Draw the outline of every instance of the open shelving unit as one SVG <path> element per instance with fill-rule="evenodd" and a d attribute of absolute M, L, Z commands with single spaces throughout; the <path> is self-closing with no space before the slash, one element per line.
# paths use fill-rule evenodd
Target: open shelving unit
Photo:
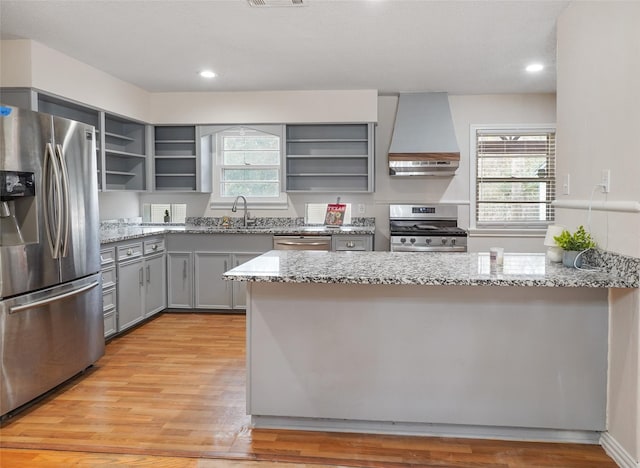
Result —
<path fill-rule="evenodd" d="M 192 192 L 198 190 L 198 158 L 196 132 L 196 126 L 155 126 L 154 133 L 154 174 L 156 191 L 188 191 Z"/>
<path fill-rule="evenodd" d="M 286 125 L 286 191 L 291 192 L 373 192 L 373 124 L 364 123 L 362 124 L 316 124 Z"/>
<path fill-rule="evenodd" d="M 104 134 L 105 190 L 146 190 L 146 161 L 147 157 L 145 151 L 145 124 L 126 119 L 110 114 L 105 114 Z"/>

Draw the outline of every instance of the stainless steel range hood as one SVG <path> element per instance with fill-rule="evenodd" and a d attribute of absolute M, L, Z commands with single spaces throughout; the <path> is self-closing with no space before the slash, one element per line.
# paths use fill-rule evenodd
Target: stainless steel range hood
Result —
<path fill-rule="evenodd" d="M 398 107 L 389 154 L 389 174 L 393 176 L 452 176 L 455 172 L 459 165 L 460 155 L 451 115 L 447 93 L 402 93 L 399 97 Z"/>

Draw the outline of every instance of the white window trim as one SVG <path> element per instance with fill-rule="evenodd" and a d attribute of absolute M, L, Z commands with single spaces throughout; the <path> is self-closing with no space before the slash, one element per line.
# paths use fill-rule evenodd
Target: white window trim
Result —
<path fill-rule="evenodd" d="M 495 226 L 489 227 L 477 227 L 476 210 L 477 198 L 476 194 L 477 172 L 477 144 L 476 135 L 478 130 L 491 130 L 496 131 L 503 130 L 507 131 L 522 130 L 551 130 L 556 131 L 556 123 L 552 124 L 486 124 L 488 125 L 474 124 L 470 124 L 469 144 L 470 148 L 469 175 L 470 202 L 469 207 L 469 232 L 478 235 L 482 233 L 493 234 L 507 233 L 519 235 L 525 233 L 533 233 L 536 237 L 541 230 L 541 226 L 535 227 L 515 226 L 511 228 Z"/>
<path fill-rule="evenodd" d="M 219 162 L 221 157 L 217 152 L 217 133 L 239 127 L 244 127 L 249 129 L 267 133 L 280 137 L 280 193 L 278 197 L 273 197 L 266 200 L 261 198 L 251 197 L 246 197 L 247 201 L 247 209 L 258 210 L 288 209 L 289 205 L 289 198 L 285 190 L 285 150 L 284 152 L 285 138 L 284 125 L 280 124 L 250 125 L 239 124 L 233 125 L 216 126 L 215 131 L 209 135 L 213 140 L 211 146 L 212 169 L 213 173 L 212 179 L 213 185 L 213 190 L 210 197 L 209 206 L 212 209 L 230 209 L 233 205 L 235 198 L 220 196 L 220 180 L 221 178 Z"/>

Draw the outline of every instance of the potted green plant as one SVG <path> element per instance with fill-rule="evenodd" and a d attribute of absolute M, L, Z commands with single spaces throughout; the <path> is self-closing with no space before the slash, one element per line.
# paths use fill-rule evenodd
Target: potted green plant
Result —
<path fill-rule="evenodd" d="M 567 230 L 563 230 L 560 235 L 553 237 L 556 244 L 563 249 L 563 264 L 568 267 L 573 267 L 580 268 L 582 264 L 581 254 L 585 251 L 596 246 L 596 244 L 589 233 L 587 233 L 581 224 L 573 234 Z"/>

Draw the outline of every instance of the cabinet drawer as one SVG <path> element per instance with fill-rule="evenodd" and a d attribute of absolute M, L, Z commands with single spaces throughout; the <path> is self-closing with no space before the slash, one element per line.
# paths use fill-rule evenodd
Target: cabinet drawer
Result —
<path fill-rule="evenodd" d="M 165 250 L 165 243 L 164 239 L 152 239 L 144 241 L 144 255 L 148 255 L 150 254 L 162 252 Z"/>
<path fill-rule="evenodd" d="M 103 290 L 115 286 L 116 282 L 116 271 L 115 267 L 109 267 L 111 268 L 106 268 L 102 270 L 102 284 Z"/>
<path fill-rule="evenodd" d="M 126 260 L 142 256 L 143 248 L 141 241 L 133 244 L 122 245 L 117 247 L 117 260 L 119 261 Z"/>
<path fill-rule="evenodd" d="M 107 337 L 116 333 L 117 329 L 117 314 L 115 309 L 112 310 L 104 314 L 104 336 Z"/>
<path fill-rule="evenodd" d="M 107 290 L 103 290 L 103 311 L 106 311 L 111 308 L 115 308 L 117 301 L 116 291 L 115 288 L 112 288 Z"/>
<path fill-rule="evenodd" d="M 338 237 L 334 237 L 333 242 L 333 250 L 338 251 L 367 251 L 372 249 L 371 237 L 367 236 L 340 236 Z"/>
<path fill-rule="evenodd" d="M 108 265 L 113 265 L 115 261 L 115 249 L 114 247 L 110 247 L 108 248 L 104 248 L 100 250 L 100 255 L 101 267 L 110 266 Z"/>

